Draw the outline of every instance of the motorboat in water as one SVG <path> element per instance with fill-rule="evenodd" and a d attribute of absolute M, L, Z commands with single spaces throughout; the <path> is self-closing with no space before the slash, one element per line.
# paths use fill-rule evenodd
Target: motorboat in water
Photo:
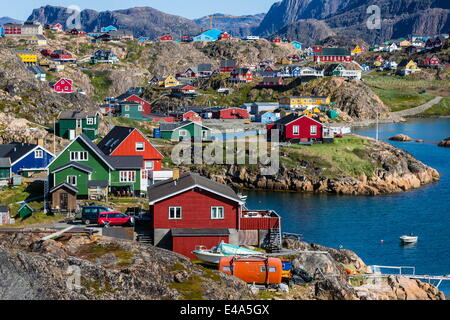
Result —
<path fill-rule="evenodd" d="M 259 256 L 264 255 L 264 253 L 228 244 L 223 242 L 209 250 L 202 246 L 192 252 L 199 260 L 205 262 L 215 264 L 219 264 L 221 258 L 225 257 L 236 256 Z"/>
<path fill-rule="evenodd" d="M 418 240 L 418 236 L 415 236 L 411 234 L 412 235 L 404 235 L 400 237 L 401 242 L 404 244 L 412 244 L 417 242 Z"/>

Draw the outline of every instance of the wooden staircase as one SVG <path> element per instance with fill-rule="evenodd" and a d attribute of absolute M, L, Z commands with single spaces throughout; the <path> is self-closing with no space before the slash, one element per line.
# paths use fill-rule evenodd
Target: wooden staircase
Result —
<path fill-rule="evenodd" d="M 282 246 L 281 242 L 282 240 L 282 236 L 279 228 L 274 228 L 269 230 L 268 241 L 267 239 L 266 249 L 271 253 L 276 253 L 281 251 L 282 250 Z"/>

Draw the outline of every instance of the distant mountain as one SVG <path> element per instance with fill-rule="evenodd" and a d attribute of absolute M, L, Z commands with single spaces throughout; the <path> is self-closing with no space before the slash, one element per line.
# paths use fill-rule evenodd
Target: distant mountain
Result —
<path fill-rule="evenodd" d="M 359 38 L 371 43 L 403 37 L 413 34 L 422 35 L 432 35 L 442 33 L 447 33 L 450 28 L 450 1 L 446 0 L 284 0 L 273 5 L 256 31 L 260 35 L 268 35 L 277 34 L 281 36 L 289 35 L 299 40 L 311 38 L 308 29 L 304 30 L 294 27 L 297 22 L 308 19 L 314 19 L 322 21 L 338 35 L 353 38 Z M 382 28 L 369 30 L 366 25 L 369 15 L 366 9 L 371 5 L 377 5 L 381 10 Z"/>
<path fill-rule="evenodd" d="M 211 15 L 214 16 L 213 21 L 213 27 L 220 30 L 225 31 L 236 37 L 242 37 L 247 36 L 253 34 L 255 30 L 261 23 L 265 16 L 265 13 L 258 14 L 254 15 L 250 15 L 238 16 L 241 18 L 237 18 L 232 16 L 219 13 Z M 201 28 L 206 30 L 210 28 L 210 16 L 206 16 L 194 20 Z"/>
<path fill-rule="evenodd" d="M 0 17 L 0 25 L 6 24 L 9 23 L 22 23 L 22 21 L 8 17 Z"/>
<path fill-rule="evenodd" d="M 123 30 L 132 31 L 135 37 L 144 36 L 155 38 L 169 32 L 174 35 L 188 34 L 191 35 L 199 33 L 201 29 L 196 23 L 191 20 L 178 16 L 167 14 L 149 7 L 137 7 L 123 10 L 97 12 L 97 11 L 86 9 L 81 12 L 81 19 L 82 29 L 87 32 L 93 32 L 100 31 L 101 27 L 113 25 Z M 67 8 L 54 6 L 45 6 L 33 11 L 28 20 L 38 21 L 44 24 L 60 23 L 67 27 L 66 23 L 70 15 Z"/>

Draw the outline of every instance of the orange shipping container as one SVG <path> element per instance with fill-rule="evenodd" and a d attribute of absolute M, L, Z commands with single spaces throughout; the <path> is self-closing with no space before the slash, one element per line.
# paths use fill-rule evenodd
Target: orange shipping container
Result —
<path fill-rule="evenodd" d="M 232 275 L 248 283 L 263 284 L 279 284 L 282 280 L 282 263 L 280 259 L 276 258 L 254 257 L 225 257 L 220 260 L 219 270 L 230 275 Z"/>

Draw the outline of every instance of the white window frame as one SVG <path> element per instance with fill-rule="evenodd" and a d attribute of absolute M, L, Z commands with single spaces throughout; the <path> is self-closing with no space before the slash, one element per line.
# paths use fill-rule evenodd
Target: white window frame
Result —
<path fill-rule="evenodd" d="M 119 181 L 122 183 L 135 183 L 136 181 L 136 172 L 134 171 L 119 171 Z"/>
<path fill-rule="evenodd" d="M 313 135 L 317 135 L 317 127 L 316 125 L 312 125 L 311 127 L 310 125 L 310 134 Z"/>
<path fill-rule="evenodd" d="M 143 142 L 136 142 L 135 144 L 135 148 L 137 152 L 141 152 L 145 151 L 145 143 Z M 142 148 L 140 149 L 139 150 L 138 145 L 142 145 Z"/>
<path fill-rule="evenodd" d="M 124 117 L 126 118 L 130 118 L 130 114 L 125 114 Z"/>
<path fill-rule="evenodd" d="M 82 128 L 82 119 L 76 119 L 76 128 Z"/>
<path fill-rule="evenodd" d="M 214 220 L 224 220 L 225 218 L 225 211 L 223 206 L 212 206 L 211 209 L 211 219 Z M 221 210 L 221 214 L 219 216 L 219 210 Z"/>
<path fill-rule="evenodd" d="M 37 159 L 41 159 L 45 156 L 43 156 L 44 154 L 43 150 L 39 149 L 40 150 L 35 150 L 34 155 L 35 158 Z"/>
<path fill-rule="evenodd" d="M 186 137 L 188 135 L 188 131 L 184 129 L 180 129 L 179 132 L 179 136 L 182 137 Z"/>
<path fill-rule="evenodd" d="M 180 207 L 172 206 L 168 208 L 168 216 L 169 220 L 182 220 L 182 207 Z M 171 215 L 171 210 L 174 209 L 174 216 Z"/>
<path fill-rule="evenodd" d="M 87 125 L 94 125 L 95 123 L 94 118 L 92 118 L 88 117 L 87 120 Z"/>
<path fill-rule="evenodd" d="M 138 111 L 143 111 L 143 106 L 141 105 L 138 106 Z"/>
<path fill-rule="evenodd" d="M 89 155 L 87 151 L 71 151 L 70 154 L 70 161 L 82 161 L 80 162 L 88 161 L 89 159 Z M 85 158 L 84 156 L 85 154 Z"/>
<path fill-rule="evenodd" d="M 155 165 L 154 161 L 145 161 L 144 164 L 146 170 L 154 170 Z M 151 167 L 147 166 L 148 163 L 151 163 Z"/>
<path fill-rule="evenodd" d="M 130 106 L 129 105 L 125 105 L 125 109 L 124 107 L 125 111 L 128 111 L 129 113 L 130 109 Z"/>
<path fill-rule="evenodd" d="M 67 183 L 73 186 L 77 186 L 77 176 L 75 175 L 68 175 L 67 178 Z M 74 183 L 71 183 L 71 178 L 75 179 L 74 180 Z"/>
<path fill-rule="evenodd" d="M 300 133 L 300 126 L 298 125 L 294 125 L 293 128 L 293 135 L 299 135 Z"/>

